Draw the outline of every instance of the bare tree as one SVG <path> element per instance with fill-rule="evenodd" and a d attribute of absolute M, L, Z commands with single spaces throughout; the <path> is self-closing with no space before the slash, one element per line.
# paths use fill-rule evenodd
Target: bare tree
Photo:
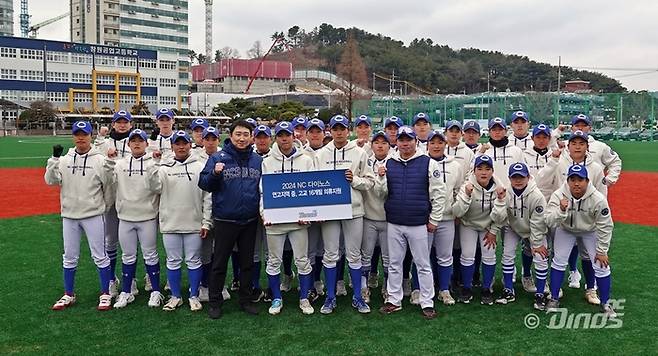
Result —
<path fill-rule="evenodd" d="M 253 43 L 253 44 L 251 48 L 247 51 L 247 56 L 251 59 L 256 59 L 261 58 L 264 54 L 264 53 L 261 42 L 258 40 Z"/>
<path fill-rule="evenodd" d="M 214 61 L 218 62 L 224 59 L 228 59 L 237 58 L 239 57 L 239 52 L 237 49 L 229 47 L 230 46 L 226 46 L 222 48 L 215 51 L 215 56 Z"/>
<path fill-rule="evenodd" d="M 350 120 L 352 117 L 352 106 L 354 101 L 358 96 L 358 90 L 362 88 L 366 88 L 368 84 L 367 72 L 362 58 L 359 53 L 357 42 L 352 33 L 350 32 L 348 36 L 348 39 L 341 56 L 341 60 L 337 67 L 337 74 L 349 83 L 346 89 L 347 109 Z"/>

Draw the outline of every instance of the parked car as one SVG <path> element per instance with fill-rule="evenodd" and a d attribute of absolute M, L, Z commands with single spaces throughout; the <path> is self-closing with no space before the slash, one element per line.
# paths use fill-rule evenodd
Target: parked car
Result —
<path fill-rule="evenodd" d="M 624 127 L 620 129 L 615 133 L 615 139 L 618 140 L 624 140 L 629 141 L 635 139 L 633 140 L 638 140 L 639 138 L 640 131 L 637 129 L 629 127 Z"/>
<path fill-rule="evenodd" d="M 639 134 L 639 139 L 637 140 L 644 141 L 658 140 L 658 130 L 646 129 Z"/>
<path fill-rule="evenodd" d="M 591 133 L 596 139 L 601 140 L 610 140 L 614 138 L 615 130 L 614 128 L 610 127 L 604 127 Z"/>

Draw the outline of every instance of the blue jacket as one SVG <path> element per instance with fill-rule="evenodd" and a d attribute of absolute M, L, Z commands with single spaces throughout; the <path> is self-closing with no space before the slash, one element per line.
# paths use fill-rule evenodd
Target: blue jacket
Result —
<path fill-rule="evenodd" d="M 259 185 L 261 174 L 262 158 L 249 146 L 246 151 L 238 151 L 229 139 L 225 139 L 223 150 L 212 155 L 208 160 L 205 167 L 200 175 L 198 185 L 201 189 L 212 193 L 212 214 L 214 219 L 243 225 L 258 219 L 260 198 Z M 214 174 L 215 163 L 224 163 L 224 169 L 219 175 Z"/>
<path fill-rule="evenodd" d="M 405 164 L 392 159 L 386 161 L 387 174 L 388 197 L 384 205 L 386 214 L 387 221 L 393 224 L 407 226 L 417 226 L 427 224 L 432 208 L 429 195 L 429 187 L 428 168 L 430 160 L 428 156 L 423 155 L 409 161 Z"/>

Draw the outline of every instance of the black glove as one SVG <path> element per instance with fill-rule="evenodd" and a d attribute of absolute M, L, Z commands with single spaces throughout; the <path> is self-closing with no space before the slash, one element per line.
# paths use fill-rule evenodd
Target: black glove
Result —
<path fill-rule="evenodd" d="M 158 135 L 159 135 L 160 131 L 161 130 L 157 127 L 151 132 L 150 136 L 150 140 L 156 140 Z"/>
<path fill-rule="evenodd" d="M 62 146 L 58 144 L 53 146 L 53 157 L 60 157 L 62 154 L 64 149 L 63 146 Z"/>

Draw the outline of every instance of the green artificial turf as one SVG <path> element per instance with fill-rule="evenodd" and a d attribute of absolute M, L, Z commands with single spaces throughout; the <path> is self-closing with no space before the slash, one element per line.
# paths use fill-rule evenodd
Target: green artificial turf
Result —
<path fill-rule="evenodd" d="M 336 313 L 328 316 L 318 314 L 304 316 L 298 309 L 294 292 L 285 293 L 283 314 L 274 317 L 267 314 L 267 304 L 260 304 L 261 315 L 253 317 L 239 311 L 235 299 L 227 302 L 224 317 L 211 321 L 204 312 L 191 313 L 186 305 L 172 313 L 147 308 L 148 295 L 143 292 L 126 309 L 101 312 L 95 310 L 99 289 L 97 275 L 84 239 L 76 281 L 78 303 L 69 309 L 57 312 L 48 309 L 62 294 L 61 252 L 61 220 L 57 214 L 25 218 L 0 220 L 0 252 L 0 269 L 3 273 L 0 312 L 2 327 L 0 334 L 0 354 L 114 354 L 139 355 L 162 354 L 245 354 L 515 354 L 658 354 L 658 312 L 655 307 L 655 263 L 658 259 L 656 244 L 657 228 L 617 224 L 610 254 L 613 274 L 613 298 L 625 298 L 621 329 L 590 329 L 550 330 L 546 328 L 549 317 L 538 312 L 542 325 L 534 331 L 524 327 L 524 318 L 531 310 L 532 297 L 517 283 L 517 302 L 506 306 L 457 305 L 449 308 L 437 304 L 439 317 L 431 322 L 422 319 L 418 307 L 409 305 L 406 297 L 403 311 L 384 317 L 375 311 L 382 303 L 373 290 L 372 314 L 360 315 L 350 308 L 348 297 L 340 297 Z M 566 288 L 562 304 L 574 313 L 593 313 L 599 309 L 584 302 L 582 291 Z M 500 288 L 498 276 L 495 288 L 499 293 Z M 161 258 L 164 281 L 164 253 Z M 140 265 L 137 276 L 144 276 Z M 475 302 L 480 301 L 476 290 Z"/>

